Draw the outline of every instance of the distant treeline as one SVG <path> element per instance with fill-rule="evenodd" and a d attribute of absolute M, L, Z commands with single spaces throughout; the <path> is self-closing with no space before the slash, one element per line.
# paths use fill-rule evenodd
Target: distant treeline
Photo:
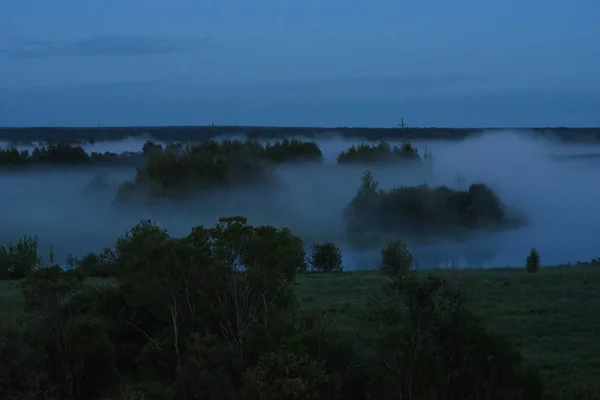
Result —
<path fill-rule="evenodd" d="M 92 152 L 88 154 L 82 145 L 65 142 L 53 142 L 27 149 L 20 149 L 11 144 L 0 148 L 0 167 L 15 168 L 37 165 L 109 165 L 116 166 L 131 165 L 141 167 L 149 154 L 164 154 L 166 162 L 185 165 L 193 170 L 200 167 L 202 174 L 215 165 L 224 166 L 225 160 L 235 156 L 235 163 L 240 165 L 240 160 L 252 159 L 261 167 L 264 163 L 275 164 L 290 162 L 323 161 L 323 153 L 315 141 L 287 138 L 279 141 L 268 141 L 263 144 L 255 140 L 227 140 L 219 141 L 212 139 L 195 142 L 170 142 L 164 146 L 148 139 L 139 151 L 118 153 L 110 152 Z M 359 145 L 353 145 L 338 154 L 337 163 L 350 164 L 396 163 L 411 164 L 432 159 L 427 151 L 422 158 L 411 144 L 406 142 L 399 146 L 393 146 L 382 140 L 377 144 L 363 143 Z M 189 156 L 197 160 L 190 166 L 188 160 Z M 205 161 L 207 165 L 198 162 L 198 155 Z M 180 170 L 180 166 L 173 165 L 173 170 Z M 249 166 L 242 166 L 243 170 Z"/>
<path fill-rule="evenodd" d="M 138 165 L 144 162 L 143 152 L 125 152 L 121 153 L 107 152 L 101 153 L 97 152 L 93 152 L 89 154 L 80 146 L 62 142 L 56 142 L 28 149 L 19 149 L 14 146 L 0 147 L 0 167 L 17 168 L 35 165 L 96 165 L 100 164 L 105 165 Z"/>
<path fill-rule="evenodd" d="M 500 128 L 481 129 L 465 128 L 367 128 L 355 127 L 351 128 L 289 127 L 227 126 L 167 126 L 163 127 L 93 127 L 79 128 L 57 127 L 7 128 L 0 128 L 0 141 L 10 141 L 23 143 L 41 141 L 47 142 L 56 141 L 65 141 L 78 143 L 93 141 L 115 141 L 130 137 L 145 137 L 164 142 L 183 141 L 194 141 L 203 140 L 225 135 L 244 135 L 251 139 L 270 139 L 292 137 L 316 138 L 337 135 L 349 138 L 359 138 L 369 140 L 397 139 L 410 140 L 458 140 L 477 135 L 490 130 L 500 130 Z M 531 132 L 539 136 L 552 136 L 564 141 L 600 141 L 600 128 L 561 128 L 510 129 L 526 133 Z"/>

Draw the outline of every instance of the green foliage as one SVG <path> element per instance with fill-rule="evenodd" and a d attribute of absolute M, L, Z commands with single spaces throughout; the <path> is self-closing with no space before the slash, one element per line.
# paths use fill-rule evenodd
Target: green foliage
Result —
<path fill-rule="evenodd" d="M 341 152 L 337 157 L 337 162 L 341 164 L 358 163 L 363 164 L 409 162 L 409 163 L 422 161 L 417 150 L 409 143 L 405 143 L 400 146 L 396 145 L 393 146 L 382 140 L 379 144 L 367 144 L 363 143 L 357 146 L 353 145 L 349 148 Z"/>
<path fill-rule="evenodd" d="M 540 267 L 540 256 L 538 252 L 535 247 L 531 249 L 529 254 L 526 259 L 526 268 L 527 272 L 532 273 L 537 273 Z"/>
<path fill-rule="evenodd" d="M 36 236 L 25 235 L 16 243 L 10 243 L 6 246 L 0 246 L 0 279 L 21 279 L 41 264 L 41 258 L 38 253 L 38 244 Z"/>
<path fill-rule="evenodd" d="M 342 255 L 340 249 L 332 242 L 326 242 L 321 244 L 313 244 L 311 248 L 311 254 L 309 260 L 309 265 L 312 271 L 327 272 L 342 272 L 343 270 Z"/>
<path fill-rule="evenodd" d="M 364 343 L 341 334 L 335 327 L 326 315 L 309 314 L 295 322 L 295 327 L 283 346 L 280 346 L 278 350 L 285 348 L 290 350 L 295 354 L 305 354 L 321 366 L 325 371 L 320 387 L 321 392 L 327 392 L 321 397 L 328 398 L 355 399 L 363 399 L 368 396 L 368 387 L 369 377 L 366 369 L 366 356 L 357 349 L 364 350 Z"/>
<path fill-rule="evenodd" d="M 166 230 L 161 228 L 153 222 L 149 220 L 142 220 L 116 241 L 114 254 L 110 251 L 105 251 L 106 256 L 109 266 L 114 259 L 119 269 L 126 268 L 129 264 L 133 264 L 137 262 L 136 257 L 143 256 L 143 252 L 157 242 L 161 242 L 170 237 Z"/>
<path fill-rule="evenodd" d="M 81 258 L 82 259 L 76 261 L 76 268 L 80 271 L 83 276 L 104 278 L 117 276 L 119 269 L 118 260 L 117 256 L 113 250 L 106 247 L 101 253 L 89 253 Z"/>
<path fill-rule="evenodd" d="M 510 221 L 506 216 L 504 206 L 493 190 L 484 184 L 473 184 L 465 191 L 457 190 L 442 186 L 431 188 L 425 185 L 395 188 L 387 191 L 378 188 L 378 183 L 370 172 L 363 173 L 362 183 L 354 197 L 344 211 L 344 216 L 350 236 L 355 238 L 371 233 L 395 235 L 410 235 L 418 237 L 453 235 L 480 229 L 493 229 L 509 225 Z"/>
<path fill-rule="evenodd" d="M 57 142 L 55 143 L 50 143 L 40 147 L 34 147 L 31 152 L 27 149 L 19 151 L 15 146 L 8 146 L 0 149 L 0 167 L 24 167 L 36 165 L 112 165 L 135 164 L 141 161 L 140 154 L 129 152 L 118 154 L 110 152 L 101 153 L 95 152 L 87 154 L 83 147 L 65 142 Z"/>
<path fill-rule="evenodd" d="M 25 279 L 22 284 L 25 303 L 29 310 L 34 310 L 41 309 L 57 311 L 64 305 L 67 304 L 71 296 L 83 286 L 83 276 L 74 270 L 64 271 L 60 266 L 54 265 L 37 269 L 30 272 Z"/>
<path fill-rule="evenodd" d="M 159 144 L 157 144 L 153 141 L 150 140 L 146 141 L 142 147 L 142 153 L 146 156 L 147 156 L 153 153 L 158 152 L 159 153 L 164 151 L 163 146 Z"/>
<path fill-rule="evenodd" d="M 393 280 L 388 287 L 390 297 L 371 314 L 379 333 L 373 365 L 378 384 L 378 398 L 400 398 L 489 399 L 542 399 L 542 385 L 539 376 L 524 363 L 518 350 L 507 338 L 489 330 L 466 307 L 464 293 L 441 277 L 430 276 L 422 281 L 413 274 L 406 274 Z M 397 307 L 400 300 L 403 307 Z"/>
<path fill-rule="evenodd" d="M 145 166 L 139 167 L 133 180 L 124 182 L 118 189 L 116 201 L 120 203 L 134 202 L 156 198 L 183 198 L 203 190 L 246 186 L 267 185 L 276 182 L 276 174 L 273 164 L 287 161 L 314 160 L 322 159 L 321 151 L 314 142 L 305 142 L 295 139 L 286 139 L 280 142 L 268 143 L 265 147 L 255 141 L 224 140 L 220 141 L 211 140 L 192 144 L 162 147 L 146 143 L 144 152 L 147 156 Z"/>
<path fill-rule="evenodd" d="M 198 398 L 215 399 L 233 399 L 238 398 L 232 372 L 236 370 L 235 363 L 239 356 L 216 335 L 195 333 L 190 334 L 187 344 L 187 348 L 182 366 L 171 389 L 172 398 L 185 400 Z"/>
<path fill-rule="evenodd" d="M 296 274 L 307 269 L 303 241 L 288 229 L 250 225 L 244 217 L 221 218 L 214 227 L 196 226 L 187 237 L 173 237 L 151 221 L 141 221 L 115 241 L 115 248 L 81 258 L 74 269 L 65 271 L 56 265 L 32 270 L 22 282 L 22 293 L 28 317 L 26 330 L 17 325 L 0 326 L 0 366 L 11 370 L 0 368 L 0 395 L 10 398 L 46 397 L 73 399 L 103 398 L 133 399 L 150 398 L 285 399 L 446 398 L 450 399 L 505 398 L 539 398 L 541 387 L 536 372 L 526 367 L 514 345 L 489 330 L 465 307 L 463 293 L 439 278 L 417 279 L 410 270 L 411 255 L 402 241 L 391 242 L 382 251 L 382 269 L 392 275 L 385 288 L 386 295 L 369 314 L 373 327 L 364 338 L 349 326 L 337 331 L 324 315 L 301 315 L 295 295 Z M 342 271 L 342 252 L 331 242 L 313 245 L 309 265 L 314 271 Z M 367 173 L 361 194 L 366 198 L 378 193 L 375 180 Z M 84 276 L 112 277 L 102 285 L 95 279 L 84 281 Z"/>
<path fill-rule="evenodd" d="M 107 391 L 112 385 L 115 375 L 114 346 L 107 334 L 102 323 L 96 316 L 76 316 L 69 320 L 65 336 L 65 347 L 68 351 L 68 370 L 71 375 L 67 380 L 72 387 L 72 394 L 74 398 L 88 399 L 96 398 Z"/>
<path fill-rule="evenodd" d="M 43 362 L 36 350 L 27 340 L 25 328 L 21 322 L 9 318 L 3 314 L 0 319 L 0 398 L 10 400 L 42 398 L 53 398 L 54 389 L 43 367 Z"/>
<path fill-rule="evenodd" d="M 114 346 L 106 331 L 102 320 L 91 313 L 85 314 L 86 308 L 78 302 L 82 299 L 83 277 L 75 270 L 64 271 L 57 265 L 38 269 L 31 272 L 23 282 L 23 296 L 28 311 L 37 314 L 40 318 L 38 322 L 44 329 L 40 336 L 40 348 L 45 354 L 45 366 L 51 381 L 57 389 L 59 398 L 71 398 L 75 399 L 96 398 L 110 389 L 115 375 Z"/>
<path fill-rule="evenodd" d="M 146 238 L 137 245 L 119 253 L 127 258 L 121 275 L 122 288 L 131 307 L 149 310 L 155 327 L 163 327 L 159 330 L 161 339 L 152 341 L 149 349 L 164 348 L 167 345 L 173 350 L 170 357 L 165 358 L 166 352 L 148 354 L 149 361 L 158 356 L 164 365 L 169 366 L 172 375 L 185 363 L 185 339 L 200 329 L 218 337 L 222 343 L 237 349 L 239 355 L 247 351 L 246 337 L 250 330 L 268 326 L 294 302 L 290 287 L 299 264 L 305 262 L 302 241 L 283 228 L 281 231 L 270 227 L 251 227 L 243 217 L 221 218 L 215 228 L 196 227 L 187 238 L 154 237 L 153 240 L 148 240 L 150 229 L 137 229 L 137 232 L 129 236 L 131 241 Z M 161 376 L 168 374 L 169 367 L 156 372 Z"/>
<path fill-rule="evenodd" d="M 324 158 L 322 152 L 315 141 L 303 141 L 295 138 L 289 139 L 287 138 L 281 141 L 277 141 L 273 143 L 267 142 L 262 153 L 262 157 L 272 162 L 279 163 L 293 161 L 320 161 Z"/>
<path fill-rule="evenodd" d="M 413 263 L 413 257 L 411 253 L 404 242 L 399 240 L 389 241 L 385 247 L 381 249 L 381 261 L 379 269 L 384 274 L 390 276 L 399 276 L 408 273 Z"/>
<path fill-rule="evenodd" d="M 297 354 L 284 350 L 279 350 L 263 354 L 259 359 L 257 365 L 245 371 L 243 377 L 242 391 L 244 398 L 253 399 L 277 400 L 282 399 L 308 399 L 327 398 L 324 388 L 328 379 L 323 363 L 317 361 L 305 354 Z"/>

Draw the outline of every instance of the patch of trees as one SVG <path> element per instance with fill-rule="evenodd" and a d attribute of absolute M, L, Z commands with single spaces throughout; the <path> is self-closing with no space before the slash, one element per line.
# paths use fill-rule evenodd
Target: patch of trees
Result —
<path fill-rule="evenodd" d="M 357 145 L 353 145 L 349 148 L 341 152 L 337 157 L 337 162 L 341 164 L 357 163 L 362 164 L 385 163 L 399 163 L 397 162 L 410 163 L 417 162 L 422 160 L 418 153 L 417 149 L 413 147 L 410 143 L 404 143 L 400 146 L 396 145 L 393 146 L 383 140 L 377 144 L 370 144 L 364 143 Z M 427 159 L 430 155 L 426 152 L 423 159 Z"/>
<path fill-rule="evenodd" d="M 124 235 L 101 257 L 87 260 L 89 265 L 111 265 L 113 280 L 89 281 L 84 278 L 89 270 L 80 262 L 75 269 L 65 270 L 55 265 L 31 270 L 21 284 L 25 310 L 0 319 L 0 397 L 7 399 L 43 398 L 48 399 L 359 399 L 541 399 L 543 386 L 537 372 L 528 366 L 513 343 L 504 336 L 487 328 L 466 306 L 464 292 L 446 280 L 432 275 L 422 279 L 406 267 L 407 250 L 396 245 L 385 253 L 385 265 L 399 265 L 381 270 L 390 276 L 364 319 L 363 331 L 339 330 L 322 316 L 303 311 L 297 301 L 294 284 L 297 273 L 305 270 L 307 259 L 302 241 L 287 229 L 249 225 L 243 217 L 222 218 L 214 227 L 197 226 L 187 237 L 175 238 L 148 220 L 141 222 Z M 329 244 L 312 248 L 317 263 L 337 264 L 337 257 Z"/>
<path fill-rule="evenodd" d="M 33 148 L 31 151 L 27 149 L 20 150 L 13 146 L 8 146 L 4 148 L 0 148 L 0 167 L 24 167 L 36 165 L 130 165 L 141 162 L 141 154 L 132 152 L 126 152 L 119 154 L 111 152 L 106 152 L 102 153 L 96 152 L 89 154 L 80 146 L 62 142 L 57 142 Z"/>
<path fill-rule="evenodd" d="M 343 212 L 350 237 L 362 239 L 370 235 L 423 237 L 450 236 L 482 229 L 492 229 L 513 226 L 524 221 L 515 221 L 507 215 L 504 204 L 493 190 L 487 185 L 480 183 L 471 184 L 466 190 L 457 190 L 445 186 L 431 187 L 424 185 L 409 187 L 400 187 L 389 190 L 380 189 L 378 182 L 370 171 L 366 171 L 362 178 L 362 183 L 354 197 Z"/>
<path fill-rule="evenodd" d="M 296 161 L 321 161 L 323 158 L 323 153 L 315 141 L 303 141 L 295 138 L 287 139 L 287 138 L 281 141 L 267 142 L 262 152 L 262 157 L 270 161 L 277 163 Z"/>
<path fill-rule="evenodd" d="M 143 147 L 147 157 L 145 165 L 137 169 L 134 179 L 124 183 L 119 187 L 116 200 L 120 203 L 124 203 L 157 198 L 183 198 L 202 190 L 230 188 L 234 187 L 267 185 L 277 181 L 275 165 L 280 162 L 307 160 L 322 160 L 322 154 L 316 143 L 287 139 L 280 142 L 268 143 L 264 146 L 255 141 L 226 140 L 222 141 L 211 140 L 192 144 L 170 145 L 165 148 L 148 143 Z"/>
<path fill-rule="evenodd" d="M 228 140 L 221 142 L 211 140 L 195 143 L 172 142 L 165 146 L 150 140 L 146 141 L 140 152 L 123 152 L 119 154 L 112 152 L 92 152 L 88 154 L 82 146 L 65 142 L 57 142 L 35 147 L 31 151 L 27 149 L 20 150 L 16 147 L 11 145 L 0 149 L 0 167 L 23 167 L 37 165 L 75 165 L 79 166 L 88 165 L 115 166 L 143 166 L 149 156 L 156 156 L 154 162 L 161 155 L 170 157 L 175 156 L 182 158 L 187 157 L 188 153 L 201 154 L 213 159 L 215 169 L 222 168 L 222 163 L 214 161 L 216 153 L 229 159 L 232 155 L 244 153 L 258 162 L 278 163 L 300 161 L 321 161 L 323 157 L 321 150 L 314 141 L 304 141 L 293 138 L 265 144 L 264 146 L 255 141 L 240 141 Z"/>

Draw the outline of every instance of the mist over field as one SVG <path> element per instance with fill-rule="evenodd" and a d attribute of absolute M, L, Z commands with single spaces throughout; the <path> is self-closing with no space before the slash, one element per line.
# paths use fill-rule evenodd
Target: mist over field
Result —
<path fill-rule="evenodd" d="M 33 169 L 21 172 L 0 172 L 0 183 L 4 189 L 0 201 L 0 243 L 14 241 L 24 234 L 38 235 L 43 256 L 52 245 L 57 259 L 61 263 L 69 253 L 80 256 L 113 245 L 116 238 L 142 219 L 151 219 L 176 236 L 188 234 L 191 228 L 200 224 L 213 225 L 219 217 L 240 215 L 248 217 L 250 223 L 289 227 L 309 244 L 318 241 L 333 240 L 344 250 L 345 269 L 364 269 L 376 267 L 379 259 L 379 250 L 357 252 L 349 249 L 341 239 L 344 230 L 342 212 L 359 187 L 365 166 L 338 165 L 335 161 L 338 152 L 362 141 L 331 137 L 316 140 L 326 157 L 323 163 L 284 165 L 278 167 L 278 175 L 285 183 L 284 188 L 266 191 L 237 190 L 206 195 L 179 205 L 166 205 L 158 209 L 138 208 L 125 211 L 115 209 L 111 203 L 118 184 L 135 176 L 134 168 L 67 168 Z M 563 154 L 600 153 L 600 147 L 562 144 L 545 139 L 537 139 L 509 131 L 501 131 L 461 141 L 412 141 L 421 155 L 426 150 L 434 155 L 432 170 L 414 170 L 399 166 L 383 166 L 369 167 L 383 188 L 420 184 L 460 186 L 475 182 L 487 183 L 495 188 L 505 205 L 517 208 L 527 215 L 528 225 L 517 230 L 481 234 L 467 241 L 446 240 L 427 245 L 408 242 L 419 267 L 448 266 L 522 266 L 530 247 L 538 247 L 544 265 L 584 261 L 600 256 L 595 232 L 600 223 L 600 204 L 597 200 L 600 193 L 600 167 L 586 160 L 562 162 L 552 157 Z M 86 151 L 111 152 L 139 151 L 147 138 L 132 138 L 122 141 L 83 145 Z M 96 174 L 104 174 L 115 187 L 105 193 L 84 196 L 83 190 Z"/>

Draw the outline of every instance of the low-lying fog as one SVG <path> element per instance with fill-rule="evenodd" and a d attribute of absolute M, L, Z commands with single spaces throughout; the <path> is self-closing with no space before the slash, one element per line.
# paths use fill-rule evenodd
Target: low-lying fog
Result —
<path fill-rule="evenodd" d="M 112 196 L 85 197 L 82 191 L 96 174 L 105 173 L 112 182 L 119 183 L 133 176 L 134 169 L 117 170 L 113 168 L 93 170 L 54 169 L 32 172 L 1 172 L 0 179 L 4 194 L 0 197 L 0 243 L 14 241 L 24 234 L 37 235 L 43 255 L 53 246 L 57 261 L 63 261 L 69 253 L 80 255 L 112 246 L 116 238 L 141 219 L 151 219 L 168 229 L 172 235 L 186 235 L 194 225 L 213 225 L 219 216 L 244 215 L 254 224 L 286 225 L 308 242 L 334 240 L 344 249 L 344 243 L 339 240 L 343 231 L 342 212 L 358 188 L 364 167 L 337 166 L 334 159 L 340 151 L 361 141 L 331 138 L 316 140 L 327 158 L 322 165 L 285 165 L 279 168 L 279 175 L 288 184 L 288 188 L 264 195 L 246 191 L 214 195 L 214 201 L 191 201 L 184 206 L 165 206 L 161 211 L 138 209 L 134 212 L 121 213 L 111 207 Z M 600 227 L 600 167 L 585 161 L 558 162 L 550 157 L 557 154 L 600 153 L 600 147 L 565 145 L 504 131 L 458 142 L 413 142 L 421 154 L 426 150 L 432 152 L 435 160 L 433 171 L 419 172 L 391 166 L 371 168 L 383 188 L 422 183 L 457 186 L 457 174 L 462 175 L 467 183 L 478 181 L 493 185 L 506 205 L 517 207 L 527 214 L 531 224 L 520 229 L 506 232 L 482 234 L 466 242 L 448 241 L 434 246 L 412 245 L 411 249 L 421 267 L 453 265 L 479 267 L 502 266 L 522 266 L 530 248 L 535 246 L 540 252 L 543 264 L 555 264 L 589 260 L 600 255 L 600 243 L 595 235 Z M 377 267 L 378 251 L 358 252 L 345 249 L 344 254 L 345 269 L 364 269 Z M 123 142 L 101 143 L 84 146 L 87 151 L 139 151 L 145 139 L 129 139 Z"/>

